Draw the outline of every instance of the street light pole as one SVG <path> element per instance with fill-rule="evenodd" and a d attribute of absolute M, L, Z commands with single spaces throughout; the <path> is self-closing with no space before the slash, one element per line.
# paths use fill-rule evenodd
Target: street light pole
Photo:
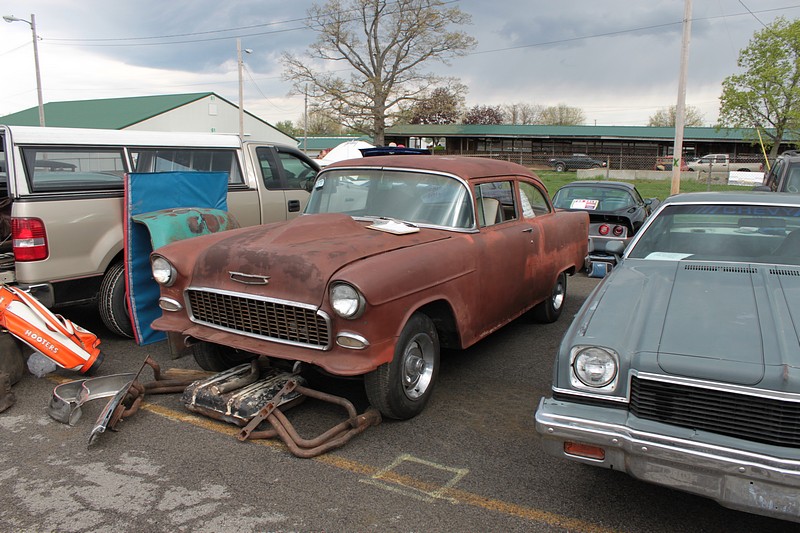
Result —
<path fill-rule="evenodd" d="M 30 25 L 32 33 L 35 66 L 35 70 L 37 89 L 39 120 L 40 126 L 45 127 L 45 119 L 42 92 L 42 88 L 38 52 L 38 40 L 35 21 L 35 15 L 31 13 L 31 20 L 29 21 L 12 16 L 3 16 L 4 20 L 9 23 L 17 21 L 25 22 Z"/>

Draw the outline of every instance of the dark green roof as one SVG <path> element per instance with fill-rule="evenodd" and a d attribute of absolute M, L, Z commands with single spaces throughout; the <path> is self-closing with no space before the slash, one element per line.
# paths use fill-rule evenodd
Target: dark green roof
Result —
<path fill-rule="evenodd" d="M 322 150 L 332 148 L 344 142 L 355 140 L 360 140 L 370 142 L 372 142 L 371 137 L 362 135 L 347 135 L 343 136 L 307 136 L 307 149 L 312 150 Z M 302 135 L 298 134 L 296 138 L 299 140 L 299 147 L 302 151 L 305 147 L 304 143 L 306 139 Z"/>
<path fill-rule="evenodd" d="M 675 139 L 675 127 L 623 126 L 555 126 L 533 125 L 473 125 L 451 124 L 449 125 L 397 125 L 386 129 L 386 136 L 397 136 L 430 137 L 438 136 L 457 137 L 496 137 L 571 138 L 632 139 L 665 140 Z M 712 127 L 686 127 L 684 131 L 684 138 L 694 140 L 733 141 L 750 140 L 756 137 L 755 129 L 716 128 Z"/>
<path fill-rule="evenodd" d="M 46 103 L 44 107 L 46 125 L 50 127 L 66 127 L 112 129 L 122 129 L 209 96 L 214 95 L 220 97 L 213 92 L 117 98 Z M 0 124 L 35 126 L 39 125 L 38 106 L 18 112 L 0 118 Z"/>

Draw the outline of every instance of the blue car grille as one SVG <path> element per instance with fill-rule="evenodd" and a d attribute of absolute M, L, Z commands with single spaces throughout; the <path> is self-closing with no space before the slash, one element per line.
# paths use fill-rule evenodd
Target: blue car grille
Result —
<path fill-rule="evenodd" d="M 635 376 L 631 380 L 630 411 L 640 418 L 698 430 L 703 430 L 719 434 L 772 445 L 800 447 L 800 403 L 773 398 L 768 398 L 665 382 L 642 379 Z"/>
<path fill-rule="evenodd" d="M 323 349 L 329 346 L 329 324 L 324 314 L 312 308 L 294 305 L 290 302 L 257 299 L 250 296 L 193 289 L 188 289 L 186 294 L 191 320 L 210 326 L 246 335 L 289 344 L 298 344 Z"/>

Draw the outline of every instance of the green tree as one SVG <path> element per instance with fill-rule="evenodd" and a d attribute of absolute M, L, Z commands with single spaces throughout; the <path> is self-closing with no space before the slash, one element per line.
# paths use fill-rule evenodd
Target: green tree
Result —
<path fill-rule="evenodd" d="M 463 93 L 466 92 L 466 87 L 459 84 L 455 88 L 437 87 L 429 95 L 418 100 L 409 109 L 407 121 L 411 124 L 452 124 L 458 122 L 464 103 Z"/>
<path fill-rule="evenodd" d="M 302 134 L 302 130 L 295 128 L 291 120 L 285 120 L 283 121 L 277 122 L 274 126 L 278 129 L 287 134 L 296 137 L 298 134 Z"/>
<path fill-rule="evenodd" d="M 449 81 L 422 68 L 435 62 L 448 64 L 450 59 L 464 54 L 476 44 L 475 39 L 461 31 L 451 31 L 450 27 L 471 23 L 471 16 L 442 0 L 329 0 L 323 5 L 314 5 L 308 12 L 306 26 L 318 36 L 309 47 L 305 58 L 288 53 L 283 54 L 284 77 L 292 82 L 295 94 L 303 94 L 307 86 L 319 106 L 332 111 L 344 125 L 371 136 L 376 144 L 383 144 L 385 129 L 402 110 L 402 104 L 413 101 L 436 86 L 447 86 Z M 347 65 L 350 73 L 347 77 L 340 74 L 342 69 L 331 70 L 330 65 Z"/>
<path fill-rule="evenodd" d="M 498 125 L 503 123 L 503 113 L 500 106 L 476 105 L 467 111 L 462 121 L 465 124 L 490 125 Z"/>
<path fill-rule="evenodd" d="M 325 109 L 322 108 L 318 105 L 311 105 L 307 113 L 300 117 L 297 122 L 299 134 L 302 134 L 305 126 L 308 135 L 332 136 L 341 135 L 344 129 L 339 120 Z"/>
<path fill-rule="evenodd" d="M 562 103 L 555 106 L 551 106 L 547 107 L 541 112 L 540 123 L 544 125 L 578 125 L 585 122 L 585 116 L 583 110 L 579 108 L 566 105 Z"/>
<path fill-rule="evenodd" d="M 657 110 L 654 114 L 649 117 L 648 126 L 655 127 L 674 127 L 676 123 L 677 105 L 673 105 Z M 704 116 L 697 107 L 691 106 L 686 106 L 685 113 L 684 126 L 691 127 L 696 127 L 703 126 Z"/>
<path fill-rule="evenodd" d="M 785 136 L 797 130 L 800 123 L 800 20 L 788 21 L 781 17 L 760 31 L 756 32 L 746 48 L 741 50 L 736 64 L 744 72 L 728 76 L 723 82 L 718 126 L 725 127 L 757 128 L 771 143 L 770 159 L 775 157 Z"/>

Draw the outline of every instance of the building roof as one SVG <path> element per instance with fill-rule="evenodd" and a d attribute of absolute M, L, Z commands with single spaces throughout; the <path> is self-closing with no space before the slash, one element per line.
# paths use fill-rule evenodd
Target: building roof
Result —
<path fill-rule="evenodd" d="M 213 92 L 129 97 L 103 99 L 44 103 L 45 119 L 47 127 L 61 127 L 107 129 L 123 129 L 202 99 L 213 96 L 235 107 L 237 106 Z M 38 107 L 33 107 L 19 112 L 0 117 L 0 124 L 13 125 L 39 126 Z M 245 110 L 246 114 L 266 124 L 263 120 Z"/>
<path fill-rule="evenodd" d="M 299 141 L 299 149 L 306 149 L 315 151 L 319 151 L 332 148 L 344 142 L 355 140 L 371 142 L 372 140 L 369 136 L 361 135 L 326 136 L 312 136 L 304 137 L 300 135 L 295 136 Z"/>
<path fill-rule="evenodd" d="M 589 126 L 585 125 L 573 126 L 519 125 L 468 125 L 460 124 L 438 125 L 418 125 L 405 124 L 388 127 L 385 136 L 433 137 L 438 136 L 457 137 L 557 138 L 563 139 L 572 138 L 594 138 L 614 140 L 634 139 L 661 140 L 667 141 L 675 138 L 675 127 L 625 126 Z M 684 138 L 694 140 L 721 141 L 736 141 L 751 140 L 757 137 L 756 130 L 745 128 L 685 127 Z"/>

